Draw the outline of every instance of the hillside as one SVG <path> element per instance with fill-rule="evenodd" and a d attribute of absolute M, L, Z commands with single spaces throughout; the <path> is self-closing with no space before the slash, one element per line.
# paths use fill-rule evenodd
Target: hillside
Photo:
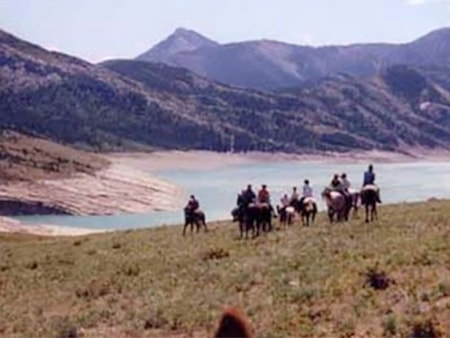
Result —
<path fill-rule="evenodd" d="M 107 166 L 107 161 L 99 156 L 89 153 L 62 146 L 47 140 L 26 136 L 15 132 L 7 131 L 0 132 L 0 183 L 16 181 L 31 181 L 39 179 L 60 178 L 66 178 L 78 173 L 82 173 L 93 174 L 97 171 Z"/>
<path fill-rule="evenodd" d="M 174 97 L 161 96 L 156 92 L 143 89 L 139 84 L 100 67 L 72 57 L 48 51 L 19 39 L 0 30 L 0 76 L 2 80 L 0 87 L 0 127 L 30 134 L 42 135 L 63 143 L 91 149 L 108 150 L 145 148 L 176 148 L 181 146 L 189 148 L 199 147 L 202 142 L 215 138 L 215 133 L 189 105 L 179 101 Z"/>
<path fill-rule="evenodd" d="M 221 85 L 195 75 L 184 69 L 178 69 L 163 65 L 136 61 L 119 60 L 103 63 L 108 68 L 142 83 L 150 89 L 176 95 L 182 100 L 196 104 L 217 126 L 224 125 L 228 131 L 221 142 L 224 147 L 228 147 L 230 142 L 229 133 L 235 134 L 235 149 L 240 150 L 253 150 L 257 149 L 295 151 L 331 150 L 346 151 L 353 149 L 368 149 L 375 148 L 400 151 L 420 146 L 448 148 L 450 144 L 450 96 L 448 92 L 432 82 L 416 70 L 403 66 L 394 66 L 372 79 L 359 79 L 344 75 L 333 76 L 300 88 L 276 93 L 266 93 Z"/>
<path fill-rule="evenodd" d="M 388 66 L 399 64 L 421 67 L 426 71 L 429 67 L 448 66 L 450 59 L 450 28 L 444 28 L 428 34 L 412 42 L 403 44 L 390 44 L 380 43 L 317 47 L 301 46 L 268 40 L 250 41 L 225 44 L 211 44 L 206 49 L 203 45 L 194 50 L 191 44 L 188 49 L 177 43 L 177 53 L 170 52 L 162 53 L 159 44 L 136 58 L 139 60 L 164 62 L 169 65 L 183 67 L 216 81 L 233 85 L 268 90 L 300 85 L 306 81 L 314 80 L 338 73 L 345 73 L 356 76 L 373 76 Z M 179 41 L 182 37 L 182 33 L 178 30 L 165 40 L 165 43 Z M 448 83 L 450 73 L 447 71 L 444 83 Z"/>
<path fill-rule="evenodd" d="M 448 148 L 450 144 L 450 128 L 449 119 L 450 93 L 415 69 L 402 66 L 391 67 L 369 80 L 343 75 L 335 75 L 299 88 L 273 93 L 233 87 L 217 83 L 180 68 L 140 61 L 113 61 L 95 65 L 62 54 L 50 52 L 0 31 L 0 127 L 27 134 L 39 135 L 64 144 L 92 150 L 107 151 L 115 150 L 196 149 L 227 151 L 233 144 L 236 151 L 260 150 L 305 153 L 328 151 L 344 151 L 374 149 L 407 151 L 415 147 Z"/>
<path fill-rule="evenodd" d="M 230 304 L 240 306 L 248 316 L 257 337 L 444 337 L 450 330 L 450 242 L 449 221 L 450 203 L 446 201 L 384 206 L 380 210 L 380 221 L 367 225 L 358 220 L 336 226 L 327 225 L 325 214 L 320 215 L 316 224 L 310 229 L 295 225 L 291 228 L 266 235 L 254 240 L 237 240 L 237 224 L 225 223 L 210 224 L 211 232 L 181 237 L 181 227 L 175 227 L 119 232 L 75 238 L 52 239 L 18 235 L 0 234 L 0 309 L 0 335 L 7 337 L 156 337 L 211 337 L 223 307 Z"/>

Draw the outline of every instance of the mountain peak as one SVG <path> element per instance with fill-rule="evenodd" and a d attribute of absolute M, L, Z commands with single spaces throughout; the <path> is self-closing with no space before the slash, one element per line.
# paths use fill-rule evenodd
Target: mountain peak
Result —
<path fill-rule="evenodd" d="M 181 52 L 187 52 L 206 47 L 218 46 L 218 43 L 192 30 L 181 27 L 179 27 L 169 36 L 146 52 L 137 57 L 138 60 L 151 61 L 166 62 L 172 56 Z"/>

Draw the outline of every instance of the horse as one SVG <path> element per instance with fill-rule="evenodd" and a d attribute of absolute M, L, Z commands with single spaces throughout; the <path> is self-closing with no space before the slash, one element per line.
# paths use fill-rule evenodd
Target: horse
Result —
<path fill-rule="evenodd" d="M 348 191 L 351 203 L 349 207 L 349 215 L 350 213 L 350 212 L 353 208 L 353 217 L 357 217 L 358 208 L 358 204 L 360 199 L 360 191 L 353 189 L 350 188 Z"/>
<path fill-rule="evenodd" d="M 302 222 L 304 226 L 308 226 L 314 222 L 317 212 L 317 205 L 313 197 L 306 197 L 308 198 L 304 198 L 302 204 L 301 208 L 301 212 Z"/>
<path fill-rule="evenodd" d="M 361 193 L 361 202 L 365 207 L 365 222 L 368 223 L 369 221 L 369 213 L 370 215 L 370 221 L 374 221 L 374 218 L 377 219 L 377 213 L 378 191 L 378 187 L 374 185 L 367 185 L 362 188 Z"/>
<path fill-rule="evenodd" d="M 241 207 L 237 207 L 232 210 L 232 212 L 233 222 L 237 221 L 239 225 L 240 234 L 240 238 L 243 238 L 245 233 L 245 237 L 248 238 L 248 235 L 249 231 L 252 231 L 254 237 L 256 230 L 256 228 L 253 221 L 251 222 L 248 221 L 250 217 L 250 219 L 255 219 L 256 221 L 256 210 L 248 210 L 248 207 L 242 206 Z M 255 214 L 255 216 L 252 215 Z"/>
<path fill-rule="evenodd" d="M 326 187 L 323 191 L 321 195 L 325 201 L 327 205 L 328 212 L 328 216 L 331 224 L 333 221 L 335 215 L 337 222 L 342 221 L 347 219 L 348 215 L 348 205 L 346 197 L 342 193 L 333 190 L 328 187 Z"/>
<path fill-rule="evenodd" d="M 255 237 L 259 235 L 261 231 L 266 232 L 272 231 L 272 217 L 273 213 L 272 209 L 269 204 L 265 203 L 250 203 L 245 210 L 245 231 L 253 230 L 253 236 Z"/>
<path fill-rule="evenodd" d="M 280 220 L 280 226 L 287 225 L 292 225 L 294 220 L 296 209 L 292 206 L 287 206 L 281 207 L 277 205 L 277 212 L 279 216 Z"/>
<path fill-rule="evenodd" d="M 185 235 L 186 229 L 189 224 L 191 228 L 191 232 L 192 234 L 193 230 L 195 224 L 197 231 L 198 234 L 201 226 L 203 225 L 205 232 L 209 232 L 206 223 L 206 218 L 204 212 L 203 212 L 199 210 L 194 211 L 187 207 L 184 209 L 185 223 L 183 229 L 183 236 Z"/>

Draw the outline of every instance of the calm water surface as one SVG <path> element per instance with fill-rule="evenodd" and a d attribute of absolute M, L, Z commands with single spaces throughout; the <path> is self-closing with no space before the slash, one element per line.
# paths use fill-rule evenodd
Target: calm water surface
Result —
<path fill-rule="evenodd" d="M 180 185 L 186 190 L 186 194 L 194 194 L 199 199 L 202 209 L 206 212 L 207 220 L 229 219 L 230 210 L 234 207 L 236 201 L 237 193 L 249 183 L 253 184 L 256 191 L 263 183 L 267 184 L 273 201 L 278 203 L 283 192 L 290 192 L 294 184 L 300 188 L 304 179 L 308 177 L 313 187 L 314 193 L 318 198 L 324 186 L 328 184 L 334 173 L 346 172 L 354 187 L 359 188 L 362 182 L 362 173 L 367 168 L 367 164 L 335 164 L 287 162 L 282 163 L 261 163 L 223 168 L 211 171 L 177 170 L 160 171 L 157 175 Z M 384 164 L 375 164 L 375 170 L 378 184 L 381 188 L 381 196 L 384 203 L 406 202 L 427 200 L 432 197 L 441 198 L 450 198 L 450 162 L 416 162 L 418 163 Z M 99 229 L 123 229 L 176 224 L 183 223 L 183 214 L 181 210 L 176 212 L 154 212 L 149 214 L 109 216 L 37 216 L 17 217 L 25 222 L 49 224 Z M 319 200 L 319 207 L 323 210 L 324 204 Z"/>

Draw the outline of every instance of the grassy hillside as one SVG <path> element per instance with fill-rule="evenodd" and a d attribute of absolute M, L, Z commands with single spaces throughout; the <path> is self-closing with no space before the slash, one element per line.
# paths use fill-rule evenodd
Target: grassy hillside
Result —
<path fill-rule="evenodd" d="M 0 335 L 7 337 L 130 337 L 210 337 L 224 306 L 228 304 L 239 305 L 248 314 L 258 337 L 437 337 L 450 332 L 450 201 L 434 201 L 417 204 L 385 206 L 380 209 L 380 221 L 367 225 L 358 219 L 346 224 L 328 225 L 323 214 L 313 228 L 294 227 L 249 241 L 236 240 L 237 227 L 229 223 L 210 224 L 212 230 L 209 234 L 190 235 L 183 238 L 179 227 L 119 232 L 86 237 L 49 239 L 0 234 Z"/>
<path fill-rule="evenodd" d="M 63 178 L 68 177 L 76 173 L 86 173 L 91 174 L 107 165 L 107 161 L 99 156 L 70 148 L 39 138 L 26 136 L 15 132 L 2 130 L 0 133 L 0 183 L 15 181 L 55 178 Z"/>

